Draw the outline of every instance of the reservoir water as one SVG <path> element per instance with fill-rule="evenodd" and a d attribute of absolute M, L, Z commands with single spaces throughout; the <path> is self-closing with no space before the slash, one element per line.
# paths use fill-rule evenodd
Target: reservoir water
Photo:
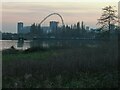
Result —
<path fill-rule="evenodd" d="M 9 49 L 12 45 L 13 46 L 17 49 L 24 49 L 22 50 L 29 48 L 30 46 L 30 41 L 24 41 L 24 43 L 20 43 L 22 44 L 18 43 L 18 40 L 0 40 L 0 48 L 1 46 L 0 51 L 5 49 Z"/>
<path fill-rule="evenodd" d="M 17 40 L 0 40 L 0 51 L 5 50 L 3 49 L 8 49 L 12 46 L 13 46 L 17 49 L 22 49 L 23 50 L 27 49 L 31 47 L 40 47 L 38 46 L 45 47 L 52 47 L 56 46 L 61 47 L 61 46 L 66 47 L 77 47 L 84 46 L 93 47 L 97 47 L 101 45 L 101 44 L 104 45 L 102 44 L 107 44 L 106 41 L 94 40 L 24 40 L 24 42 L 20 42 Z"/>

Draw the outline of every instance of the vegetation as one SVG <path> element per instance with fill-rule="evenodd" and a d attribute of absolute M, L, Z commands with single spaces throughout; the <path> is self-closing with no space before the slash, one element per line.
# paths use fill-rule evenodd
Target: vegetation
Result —
<path fill-rule="evenodd" d="M 88 38 L 88 41 L 88 42 L 92 42 L 91 41 L 90 39 L 94 37 L 95 38 L 93 41 L 95 44 L 98 42 L 100 43 L 96 46 L 87 44 L 78 45 L 82 43 L 81 42 L 77 43 L 73 43 L 74 47 L 70 47 L 70 46 L 67 41 L 64 46 L 55 46 L 47 48 L 39 47 L 33 47 L 26 50 L 17 50 L 13 47 L 10 48 L 12 49 L 5 50 L 1 53 L 3 53 L 3 62 L 2 60 L 3 65 L 1 66 L 3 66 L 2 70 L 3 70 L 2 74 L 3 83 L 2 81 L 3 88 L 118 88 L 119 78 L 120 80 L 120 74 L 118 64 L 119 64 L 118 60 L 120 56 L 118 53 L 119 48 L 120 44 L 117 39 L 117 34 L 115 33 L 114 32 L 110 39 L 110 34 L 107 32 L 99 33 L 89 32 L 89 33 L 85 31 L 85 26 L 83 21 L 81 24 L 81 28 L 79 22 L 77 22 L 77 24 L 71 27 L 67 25 L 64 28 L 64 30 L 57 30 L 61 32 L 45 34 L 42 31 L 40 25 L 36 26 L 38 25 L 33 24 L 31 27 L 31 32 L 33 33 L 30 33 L 31 37 L 35 35 L 36 36 L 42 34 L 40 35 L 47 36 L 52 36 L 56 35 L 58 38 L 63 37 L 61 38 L 66 38 L 70 37 L 72 41 L 73 39 L 77 37 L 83 38 Z M 114 23 L 111 22 L 114 20 L 115 11 L 114 11 L 111 6 L 104 8 L 104 13 L 100 19 L 99 18 L 99 23 L 101 23 L 105 26 L 107 22 L 110 30 L 110 25 Z M 120 34 L 118 34 L 118 39 L 120 39 Z M 115 29 L 119 31 L 119 28 Z M 41 31 L 37 33 L 36 31 Z M 79 42 L 81 40 L 78 38 Z M 37 44 L 39 44 L 38 41 Z"/>
<path fill-rule="evenodd" d="M 118 22 L 118 18 L 116 14 L 117 11 L 111 6 L 107 6 L 101 10 L 103 10 L 102 16 L 101 16 L 99 20 L 98 18 L 98 24 L 101 24 L 102 26 L 102 28 L 106 28 L 110 31 L 111 30 L 111 26 Z"/>
<path fill-rule="evenodd" d="M 55 87 L 62 88 L 117 88 L 118 86 L 118 81 L 119 77 L 118 68 L 117 51 L 116 47 L 110 45 L 110 42 L 106 42 L 99 45 L 101 46 L 96 47 L 92 47 L 84 46 L 73 48 L 61 48 L 49 49 L 51 48 L 45 49 L 39 48 L 39 51 L 34 51 L 38 49 L 36 48 L 25 51 L 17 51 L 16 50 L 17 54 L 9 52 L 9 54 L 5 52 L 3 54 L 3 88 L 53 88 L 57 88 Z"/>

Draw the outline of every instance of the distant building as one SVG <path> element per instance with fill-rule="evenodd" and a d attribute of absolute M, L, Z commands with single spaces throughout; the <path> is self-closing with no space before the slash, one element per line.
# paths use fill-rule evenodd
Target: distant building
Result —
<path fill-rule="evenodd" d="M 56 31 L 58 28 L 58 22 L 56 21 L 50 21 L 50 22 L 49 26 L 43 26 L 41 27 L 43 31 L 43 33 L 48 33 Z"/>
<path fill-rule="evenodd" d="M 18 27 L 17 25 L 18 30 L 18 34 L 21 34 L 23 29 L 23 22 L 18 22 Z"/>
<path fill-rule="evenodd" d="M 58 26 L 58 22 L 56 21 L 50 21 L 50 29 L 53 31 L 57 30 Z"/>
<path fill-rule="evenodd" d="M 26 34 L 30 32 L 30 26 L 27 26 L 23 27 L 23 34 Z"/>
<path fill-rule="evenodd" d="M 18 27 L 17 25 L 18 33 L 19 34 L 26 34 L 30 32 L 30 26 L 25 26 L 25 28 L 23 22 L 18 22 Z"/>
<path fill-rule="evenodd" d="M 53 31 L 56 31 L 58 28 L 58 22 L 56 21 L 50 21 L 50 26 L 45 26 L 41 27 L 44 33 L 49 33 Z M 31 26 L 24 26 L 23 22 L 18 22 L 17 27 L 17 33 L 20 34 L 26 34 L 30 32 L 30 30 Z"/>
<path fill-rule="evenodd" d="M 89 31 L 89 26 L 86 26 L 86 30 Z"/>
<path fill-rule="evenodd" d="M 46 26 L 42 26 L 44 27 L 41 27 L 44 33 L 50 33 L 51 32 L 50 27 Z"/>

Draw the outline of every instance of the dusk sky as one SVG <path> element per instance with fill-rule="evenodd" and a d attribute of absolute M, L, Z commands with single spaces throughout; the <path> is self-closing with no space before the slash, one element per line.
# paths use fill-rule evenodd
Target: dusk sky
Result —
<path fill-rule="evenodd" d="M 17 22 L 21 21 L 23 22 L 25 26 L 29 26 L 33 23 L 37 23 L 37 24 L 45 17 L 51 13 L 58 13 L 63 17 L 64 21 L 64 23 L 70 25 L 70 24 L 74 24 L 79 21 L 79 22 L 84 21 L 86 25 L 91 27 L 92 28 L 100 27 L 96 25 L 98 17 L 99 19 L 100 17 L 102 12 L 102 8 L 109 5 L 116 6 L 115 9 L 118 9 L 118 2 L 112 2 L 115 1 L 116 0 L 106 0 L 106 2 L 97 2 L 97 0 L 93 0 L 93 2 L 86 0 L 86 2 L 71 2 L 73 0 L 70 0 L 70 2 L 64 2 L 65 1 L 59 2 L 48 2 L 51 0 L 49 0 L 45 2 L 29 2 L 33 0 L 31 0 L 28 2 L 8 2 L 6 1 L 10 1 L 8 0 L 5 1 L 7 2 L 3 2 L 2 3 L 2 8 L 0 9 L 0 13 L 2 10 L 2 32 L 17 32 Z M 59 21 L 59 25 L 61 25 L 61 21 L 59 17 L 54 15 L 47 19 L 42 25 L 42 26 L 49 25 L 49 21 L 54 20 L 55 20 Z M 110 2 L 108 1 L 112 1 Z"/>

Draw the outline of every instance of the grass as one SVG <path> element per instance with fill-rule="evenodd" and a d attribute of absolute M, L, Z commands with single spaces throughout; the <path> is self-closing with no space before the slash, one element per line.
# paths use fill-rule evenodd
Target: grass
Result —
<path fill-rule="evenodd" d="M 37 60 L 43 60 L 47 59 L 47 58 L 52 56 L 56 56 L 58 53 L 52 51 L 49 51 L 45 52 L 39 52 L 25 53 L 13 54 L 9 54 L 4 56 L 3 54 L 3 57 L 4 61 L 19 60 L 17 59 L 21 60 L 19 59 L 28 60 L 34 60 L 32 59 Z"/>
<path fill-rule="evenodd" d="M 25 51 L 16 51 L 16 53 L 10 53 L 9 51 L 9 54 L 5 52 L 3 54 L 3 88 L 57 88 L 55 87 L 62 88 L 117 88 L 118 86 L 119 73 L 118 68 L 117 47 L 109 43 L 105 42 L 105 44 L 102 44 L 97 47 L 89 47 L 85 46 L 70 48 L 61 48 L 43 49 L 42 50 L 37 48 L 32 49 Z"/>

